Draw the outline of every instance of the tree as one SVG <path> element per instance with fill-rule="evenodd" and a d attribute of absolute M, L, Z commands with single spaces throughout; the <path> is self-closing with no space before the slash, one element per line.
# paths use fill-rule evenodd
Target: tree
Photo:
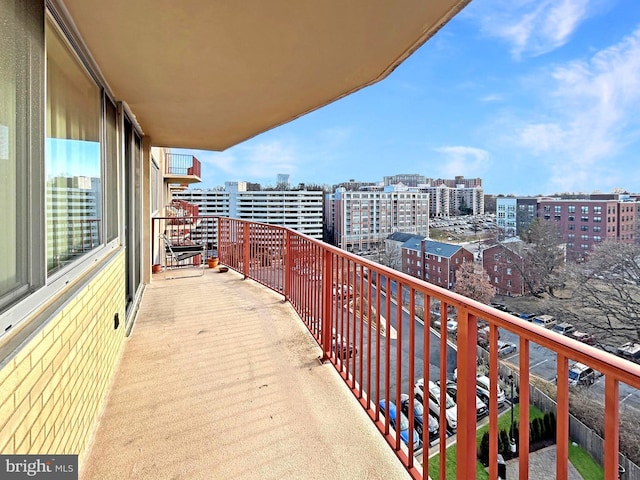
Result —
<path fill-rule="evenodd" d="M 384 248 L 380 248 L 378 251 L 378 262 L 391 268 L 398 270 L 402 269 L 401 268 L 402 253 L 401 246 L 393 242 L 384 242 Z"/>
<path fill-rule="evenodd" d="M 479 273 L 475 271 L 475 266 L 473 262 L 464 262 L 456 271 L 455 277 L 456 281 L 454 289 L 455 292 L 486 304 L 490 302 L 491 298 L 495 295 L 495 289 L 488 280 L 486 272 L 482 269 Z"/>
<path fill-rule="evenodd" d="M 640 245 L 624 243 L 616 241 L 605 241 L 588 254 L 584 263 L 571 265 L 567 270 L 567 280 L 569 284 L 569 295 L 549 305 L 550 312 L 566 321 L 580 325 L 590 325 L 600 338 L 617 337 L 615 341 L 640 340 Z"/>
<path fill-rule="evenodd" d="M 535 217 L 531 222 L 527 230 L 521 232 L 521 238 L 524 243 L 516 249 L 521 258 L 522 262 L 514 262 L 513 266 L 520 274 L 526 287 L 532 295 L 539 297 L 543 291 L 554 297 L 556 288 L 564 286 L 565 280 L 563 274 L 563 268 L 565 264 L 566 250 L 558 231 L 553 223 Z M 505 250 L 510 250 L 505 246 Z"/>

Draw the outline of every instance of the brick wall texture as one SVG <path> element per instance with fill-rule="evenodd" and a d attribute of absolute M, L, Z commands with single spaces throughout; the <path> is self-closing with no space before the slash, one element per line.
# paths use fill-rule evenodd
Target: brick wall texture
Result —
<path fill-rule="evenodd" d="M 82 290 L 65 305 L 0 371 L 0 451 L 4 454 L 79 454 L 81 462 L 92 433 L 124 343 L 125 298 L 124 255 L 120 254 Z M 114 330 L 114 313 L 119 313 L 120 326 Z"/>

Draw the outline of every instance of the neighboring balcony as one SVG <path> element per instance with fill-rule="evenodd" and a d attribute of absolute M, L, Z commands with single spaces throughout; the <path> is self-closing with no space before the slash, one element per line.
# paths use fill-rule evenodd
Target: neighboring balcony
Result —
<path fill-rule="evenodd" d="M 556 479 L 568 479 L 569 411 L 569 359 L 585 364 L 602 374 L 606 392 L 602 412 L 605 428 L 603 452 L 605 480 L 617 480 L 621 382 L 640 389 L 640 366 L 469 299 L 284 228 L 219 217 L 197 240 L 214 246 L 222 264 L 236 271 L 223 274 L 216 269 L 206 269 L 204 277 L 154 281 L 147 291 L 103 423 L 86 469 L 88 473 L 101 464 L 117 472 L 121 465 L 132 470 L 154 464 L 158 451 L 170 452 L 174 469 L 212 468 L 212 478 L 227 478 L 235 471 L 261 478 L 304 478 L 302 464 L 318 478 L 403 478 L 389 471 L 402 464 L 404 476 L 415 478 L 445 478 L 447 447 L 455 440 L 455 478 L 476 479 L 478 334 L 480 319 L 487 324 L 488 380 L 497 393 L 488 400 L 490 478 L 498 478 L 498 404 L 497 385 L 502 367 L 498 354 L 498 328 L 518 334 L 519 372 L 513 372 L 519 392 L 518 478 L 537 480 L 536 471 L 529 471 L 529 408 L 531 397 L 529 365 L 531 348 L 544 347 L 557 354 L 556 463 L 552 466 Z M 397 431 L 387 411 L 391 402 L 401 406 L 403 396 L 426 395 L 414 385 L 451 380 L 457 368 L 457 420 L 453 428 L 446 407 L 446 389 L 439 389 L 439 428 L 435 440 L 426 428 L 412 434 L 418 423 L 414 402 L 408 404 L 405 430 Z M 457 313 L 457 338 L 444 329 L 438 334 L 428 328 L 432 315 L 447 316 Z M 350 391 L 350 406 L 326 403 L 329 397 L 345 401 L 343 395 Z M 438 462 L 423 453 L 425 444 L 440 455 Z M 336 431 L 333 439 L 321 426 L 325 420 Z M 106 448 L 122 437 L 122 452 Z M 382 442 L 395 457 L 379 457 Z M 154 219 L 154 231 L 159 232 L 166 219 Z M 419 307 L 428 315 L 424 322 L 415 317 Z M 182 444 L 195 438 L 196 452 Z M 184 272 L 195 266 L 187 260 Z M 331 365 L 336 377 L 326 374 Z"/>
<path fill-rule="evenodd" d="M 199 183 L 202 181 L 201 176 L 201 162 L 195 156 L 184 154 L 167 153 L 165 160 L 165 167 L 164 176 L 165 182 L 175 186 L 174 188 L 181 188 L 190 184 Z"/>

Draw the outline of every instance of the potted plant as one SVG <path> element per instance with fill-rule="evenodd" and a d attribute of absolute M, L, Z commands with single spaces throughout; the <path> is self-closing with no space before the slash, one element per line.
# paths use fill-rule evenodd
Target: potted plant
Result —
<path fill-rule="evenodd" d="M 214 257 L 209 257 L 207 260 L 208 267 L 211 268 L 216 268 L 218 265 L 219 260 L 217 256 L 212 256 Z"/>

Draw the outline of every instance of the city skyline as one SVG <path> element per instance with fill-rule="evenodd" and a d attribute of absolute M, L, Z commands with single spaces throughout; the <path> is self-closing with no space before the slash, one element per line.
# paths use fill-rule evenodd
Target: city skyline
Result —
<path fill-rule="evenodd" d="M 202 188 L 211 188 L 233 179 L 275 185 L 277 172 L 291 174 L 291 186 L 300 183 L 336 184 L 347 180 L 378 181 L 385 175 L 400 173 L 418 173 L 432 178 L 481 177 L 486 194 L 544 195 L 560 192 L 609 192 L 616 188 L 640 191 L 640 165 L 635 154 L 639 146 L 640 117 L 635 113 L 640 105 L 640 5 L 630 0 L 511 2 L 496 0 L 475 0 L 385 80 L 223 152 L 190 151 L 203 162 Z"/>

